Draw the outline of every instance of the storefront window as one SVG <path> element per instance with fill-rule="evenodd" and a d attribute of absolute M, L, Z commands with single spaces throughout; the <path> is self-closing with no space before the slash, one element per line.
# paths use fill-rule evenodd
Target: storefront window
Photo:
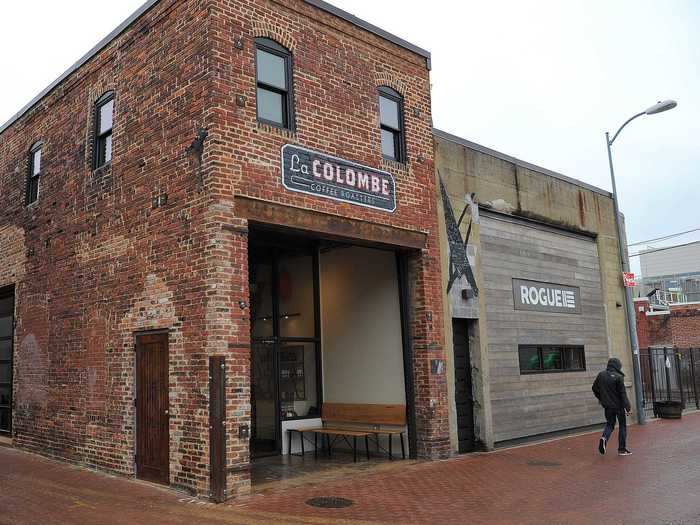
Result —
<path fill-rule="evenodd" d="M 279 384 L 282 419 L 317 416 L 320 414 L 317 399 L 316 348 L 316 343 L 291 343 L 280 346 L 279 354 Z"/>
<path fill-rule="evenodd" d="M 583 346 L 564 346 L 542 345 L 519 345 L 519 356 L 520 370 L 521 374 L 582 371 L 585 370 L 585 355 Z"/>
<path fill-rule="evenodd" d="M 11 359 L 12 355 L 12 341 L 8 339 L 6 340 L 0 340 L 0 360 L 7 360 Z"/>
<path fill-rule="evenodd" d="M 564 368 L 570 370 L 585 370 L 585 364 L 583 348 L 581 347 L 576 348 L 572 347 L 565 347 L 563 350 Z"/>
<path fill-rule="evenodd" d="M 251 329 L 251 453 L 254 458 L 277 453 L 282 449 L 281 441 L 284 431 L 282 421 L 320 417 L 320 336 L 317 325 L 318 295 L 318 254 L 316 245 L 295 237 L 283 238 L 260 232 L 251 244 L 249 273 Z"/>
<path fill-rule="evenodd" d="M 278 273 L 280 332 L 280 337 L 295 337 L 314 338 L 315 332 L 313 257 L 309 255 L 289 257 L 279 260 Z"/>
<path fill-rule="evenodd" d="M 521 372 L 541 371 L 541 368 L 539 352 L 537 347 L 521 347 L 520 352 L 520 366 Z"/>
<path fill-rule="evenodd" d="M 253 338 L 264 338 L 273 336 L 273 307 L 272 300 L 273 288 L 272 265 L 259 263 L 252 266 L 251 271 L 250 298 L 251 321 L 252 327 L 251 333 Z"/>
<path fill-rule="evenodd" d="M 561 349 L 556 347 L 554 348 L 543 348 L 542 353 L 542 364 L 544 370 L 561 370 L 562 368 Z"/>

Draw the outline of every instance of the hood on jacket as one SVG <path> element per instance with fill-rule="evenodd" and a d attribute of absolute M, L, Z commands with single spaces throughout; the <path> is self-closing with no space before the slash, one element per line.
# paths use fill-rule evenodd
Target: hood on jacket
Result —
<path fill-rule="evenodd" d="M 613 371 L 618 373 L 623 376 L 625 375 L 622 371 L 622 366 L 621 361 L 617 358 L 610 358 L 607 364 L 607 370 Z"/>

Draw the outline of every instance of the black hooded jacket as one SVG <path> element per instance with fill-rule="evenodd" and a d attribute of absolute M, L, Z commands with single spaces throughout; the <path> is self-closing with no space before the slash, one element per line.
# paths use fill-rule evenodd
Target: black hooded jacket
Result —
<path fill-rule="evenodd" d="M 604 408 L 620 410 L 624 409 L 631 410 L 631 406 L 626 393 L 626 389 L 624 383 L 624 374 L 622 373 L 620 360 L 616 358 L 611 358 L 608 362 L 607 369 L 599 373 L 591 389 Z"/>

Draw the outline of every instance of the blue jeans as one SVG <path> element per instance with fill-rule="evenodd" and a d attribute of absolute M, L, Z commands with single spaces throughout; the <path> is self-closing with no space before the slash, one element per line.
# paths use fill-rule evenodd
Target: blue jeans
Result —
<path fill-rule="evenodd" d="M 618 450 L 626 449 L 626 439 L 627 435 L 626 418 L 626 412 L 622 409 L 610 409 L 606 408 L 605 411 L 606 424 L 602 436 L 607 442 L 612 434 L 616 423 L 616 418 L 619 423 Z"/>

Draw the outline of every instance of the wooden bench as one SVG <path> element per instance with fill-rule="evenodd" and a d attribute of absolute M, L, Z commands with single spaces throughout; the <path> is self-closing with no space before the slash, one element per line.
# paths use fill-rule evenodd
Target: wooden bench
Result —
<path fill-rule="evenodd" d="M 378 453 L 381 447 L 379 441 L 379 435 L 387 435 L 389 440 L 388 451 L 389 460 L 393 460 L 392 443 L 394 435 L 399 435 L 403 459 L 406 458 L 404 439 L 406 420 L 406 405 L 364 404 L 324 403 L 321 412 L 322 426 L 315 428 L 288 429 L 288 448 L 291 455 L 292 433 L 296 432 L 300 435 L 301 455 L 304 455 L 304 433 L 309 432 L 314 434 L 314 454 L 317 458 L 318 446 L 318 436 L 321 435 L 321 439 L 326 441 L 326 450 L 330 457 L 333 443 L 341 437 L 353 450 L 353 460 L 357 462 L 357 437 L 364 439 L 366 456 L 370 460 L 369 439 L 373 435 Z M 352 437 L 352 446 L 348 439 Z"/>

